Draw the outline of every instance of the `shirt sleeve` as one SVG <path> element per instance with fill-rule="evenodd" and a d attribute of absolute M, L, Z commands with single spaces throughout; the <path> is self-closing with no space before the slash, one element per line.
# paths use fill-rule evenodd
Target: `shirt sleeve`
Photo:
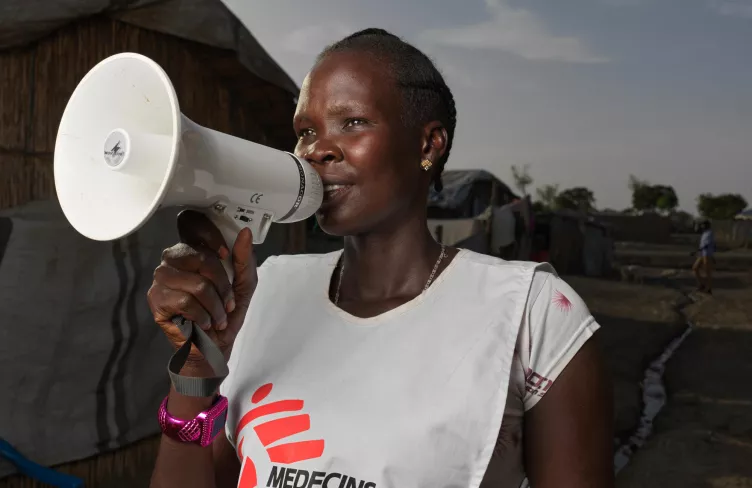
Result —
<path fill-rule="evenodd" d="M 567 365 L 581 348 L 599 327 L 581 297 L 563 280 L 552 273 L 540 270 L 535 272 L 527 305 L 518 339 L 517 348 L 524 371 L 525 377 L 524 410 L 530 410 L 544 396 Z"/>

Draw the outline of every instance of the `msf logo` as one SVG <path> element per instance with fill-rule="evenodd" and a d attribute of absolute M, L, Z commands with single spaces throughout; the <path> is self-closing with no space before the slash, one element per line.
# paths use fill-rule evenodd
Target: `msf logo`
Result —
<path fill-rule="evenodd" d="M 234 438 L 238 440 L 237 450 L 239 459 L 243 459 L 243 445 L 245 437 L 239 437 L 244 428 L 253 423 L 253 430 L 261 443 L 265 448 L 271 462 L 285 466 L 280 468 L 274 467 L 272 475 L 276 478 L 289 476 L 300 478 L 304 473 L 306 480 L 302 486 L 309 486 L 311 476 L 307 471 L 291 469 L 286 467 L 295 463 L 321 457 L 324 450 L 324 439 L 280 443 L 282 440 L 310 429 L 310 416 L 306 414 L 294 414 L 303 410 L 304 400 L 282 400 L 261 404 L 271 393 L 274 384 L 269 383 L 258 388 L 253 394 L 251 400 L 254 407 L 241 418 L 234 433 Z M 251 458 L 246 456 L 243 465 L 238 488 L 256 488 L 258 484 L 256 467 Z M 266 416 L 290 412 L 288 416 L 258 423 L 254 422 Z M 273 483 L 273 485 L 282 485 L 282 483 Z"/>

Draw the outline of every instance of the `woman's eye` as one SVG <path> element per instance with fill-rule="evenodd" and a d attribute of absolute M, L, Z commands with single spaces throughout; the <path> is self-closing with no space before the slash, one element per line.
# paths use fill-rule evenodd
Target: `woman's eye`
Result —
<path fill-rule="evenodd" d="M 350 127 L 362 125 L 366 124 L 366 121 L 363 119 L 350 119 L 346 121 L 345 127 Z"/>
<path fill-rule="evenodd" d="M 302 129 L 299 133 L 299 138 L 303 138 L 309 136 L 313 134 L 313 130 L 311 129 Z"/>

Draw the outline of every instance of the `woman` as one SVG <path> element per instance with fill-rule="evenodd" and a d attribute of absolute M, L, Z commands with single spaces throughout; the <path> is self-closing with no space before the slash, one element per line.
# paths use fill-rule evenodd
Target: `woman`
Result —
<path fill-rule="evenodd" d="M 240 233 L 230 252 L 217 231 L 196 213 L 184 213 L 178 221 L 183 243 L 166 250 L 148 297 L 154 316 L 176 347 L 184 340 L 170 320 L 177 313 L 200 323 L 226 354 L 230 372 L 220 391 L 229 400 L 226 431 L 205 448 L 164 435 L 151 487 L 249 487 L 253 486 L 355 488 L 396 487 L 584 488 L 613 486 L 610 392 L 596 343 L 590 339 L 598 327 L 577 294 L 546 267 L 529 263 L 513 263 L 437 244 L 426 227 L 426 204 L 429 184 L 441 190 L 441 175 L 452 145 L 456 119 L 454 97 L 426 55 L 385 31 L 369 28 L 326 48 L 303 84 L 293 124 L 299 137 L 295 152 L 320 172 L 327 195 L 317 217 L 322 230 L 345 238 L 344 252 L 319 255 L 270 257 L 257 271 L 248 230 Z M 200 398 L 181 396 L 173 388 L 166 400 L 163 415 L 188 420 L 218 404 L 218 397 Z M 193 353 L 182 375 L 205 376 L 211 374 L 199 353 Z M 218 260 L 231 252 L 236 276 L 231 286 Z"/>

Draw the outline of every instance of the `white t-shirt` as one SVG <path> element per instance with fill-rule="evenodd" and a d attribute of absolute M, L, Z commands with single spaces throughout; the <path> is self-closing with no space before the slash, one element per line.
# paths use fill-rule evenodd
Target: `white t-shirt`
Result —
<path fill-rule="evenodd" d="M 526 487 L 522 453 L 523 415 L 540 400 L 570 360 L 598 327 L 580 297 L 545 264 L 508 262 L 462 249 L 426 292 L 399 307 L 373 318 L 357 318 L 333 305 L 328 296 L 329 284 L 340 254 L 270 257 L 259 270 L 259 283 L 245 324 L 236 341 L 230 361 L 230 374 L 220 389 L 230 401 L 226 431 L 243 464 L 239 487 L 273 486 L 345 488 L 478 487 L 485 477 L 496 488 Z"/>

